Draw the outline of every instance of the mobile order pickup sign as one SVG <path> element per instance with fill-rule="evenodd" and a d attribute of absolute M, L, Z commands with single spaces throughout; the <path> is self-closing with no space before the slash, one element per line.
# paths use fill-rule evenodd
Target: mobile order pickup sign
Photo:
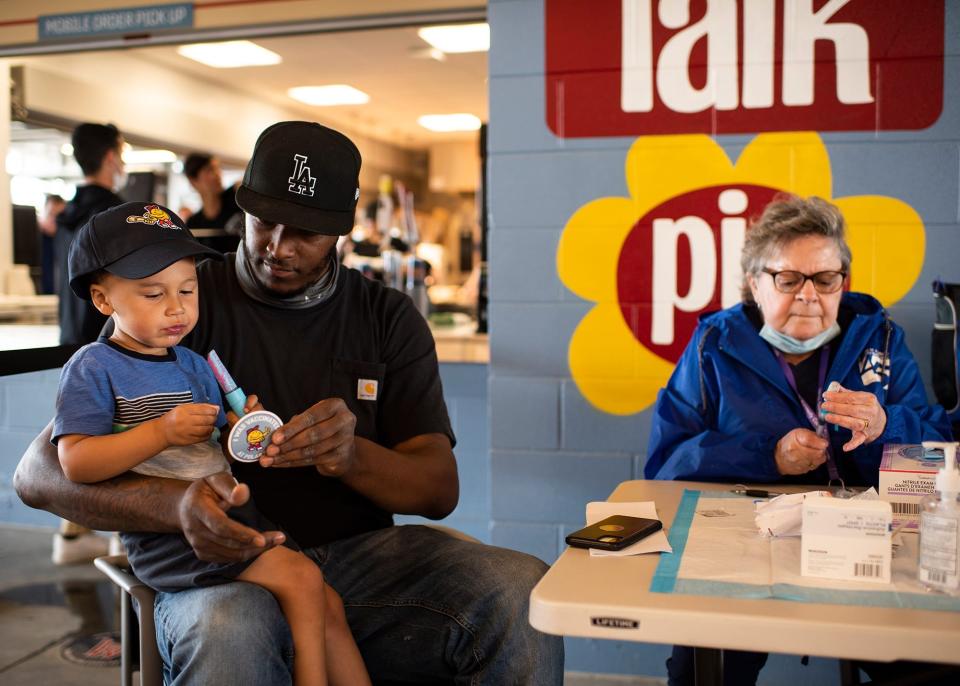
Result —
<path fill-rule="evenodd" d="M 193 23 L 193 3 L 175 3 L 169 4 L 109 9 L 105 10 L 40 16 L 38 20 L 38 39 L 42 41 L 69 38 L 78 38 L 111 34 L 123 34 L 155 31 L 169 29 L 191 27 Z"/>

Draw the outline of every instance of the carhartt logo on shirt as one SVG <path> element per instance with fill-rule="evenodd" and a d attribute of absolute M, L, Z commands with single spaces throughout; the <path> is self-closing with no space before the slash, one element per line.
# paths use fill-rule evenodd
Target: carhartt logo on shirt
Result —
<path fill-rule="evenodd" d="M 370 379 L 359 379 L 358 382 L 357 398 L 361 400 L 376 400 L 378 392 L 378 381 Z"/>

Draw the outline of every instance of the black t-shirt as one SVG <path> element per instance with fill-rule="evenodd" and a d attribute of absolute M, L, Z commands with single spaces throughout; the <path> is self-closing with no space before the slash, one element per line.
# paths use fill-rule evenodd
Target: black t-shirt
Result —
<path fill-rule="evenodd" d="M 221 209 L 217 216 L 209 218 L 204 214 L 202 208 L 197 212 L 190 216 L 186 223 L 189 229 L 212 228 L 225 228 L 229 220 L 235 215 L 241 211 L 239 207 L 236 203 L 235 197 L 236 189 L 231 186 L 223 190 L 220 197 L 221 201 Z"/>
<path fill-rule="evenodd" d="M 358 271 L 341 267 L 336 292 L 326 301 L 312 308 L 293 310 L 275 308 L 249 299 L 239 287 L 232 252 L 224 262 L 209 260 L 199 264 L 200 310 L 198 325 L 185 344 L 203 356 L 214 348 L 235 380 L 247 394 L 257 394 L 263 406 L 287 421 L 323 398 L 341 397 L 357 418 L 355 434 L 389 448 L 416 435 L 442 432 L 455 442 L 444 401 L 433 337 L 425 321 L 406 295 L 363 277 Z M 263 468 L 256 464 L 234 463 L 233 470 L 238 479 L 249 484 L 259 509 L 305 548 L 391 525 L 392 516 L 336 479 L 321 476 L 314 468 Z"/>

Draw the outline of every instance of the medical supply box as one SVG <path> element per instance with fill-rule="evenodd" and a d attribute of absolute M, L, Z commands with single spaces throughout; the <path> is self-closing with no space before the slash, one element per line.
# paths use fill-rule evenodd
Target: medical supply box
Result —
<path fill-rule="evenodd" d="M 844 499 L 831 497 L 805 498 L 802 507 L 801 576 L 882 583 L 889 583 L 891 576 L 891 528 L 892 516 L 890 504 L 879 500 Z"/>
<path fill-rule="evenodd" d="M 919 523 L 920 501 L 924 496 L 933 492 L 936 473 L 943 465 L 943 453 L 939 450 L 924 449 L 920 444 L 888 444 L 884 446 L 879 472 L 879 494 L 881 499 L 890 503 L 893 511 L 893 522 L 895 527 L 903 525 L 903 531 L 918 532 Z"/>

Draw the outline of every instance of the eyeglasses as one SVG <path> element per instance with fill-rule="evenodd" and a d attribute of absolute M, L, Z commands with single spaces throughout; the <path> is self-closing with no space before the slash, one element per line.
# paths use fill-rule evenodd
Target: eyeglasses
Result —
<path fill-rule="evenodd" d="M 807 280 L 812 282 L 816 291 L 822 294 L 829 294 L 837 292 L 842 286 L 847 272 L 839 271 L 823 271 L 810 275 L 795 271 L 775 271 L 764 268 L 763 272 L 772 276 L 776 290 L 786 294 L 795 294 L 802 290 Z"/>

